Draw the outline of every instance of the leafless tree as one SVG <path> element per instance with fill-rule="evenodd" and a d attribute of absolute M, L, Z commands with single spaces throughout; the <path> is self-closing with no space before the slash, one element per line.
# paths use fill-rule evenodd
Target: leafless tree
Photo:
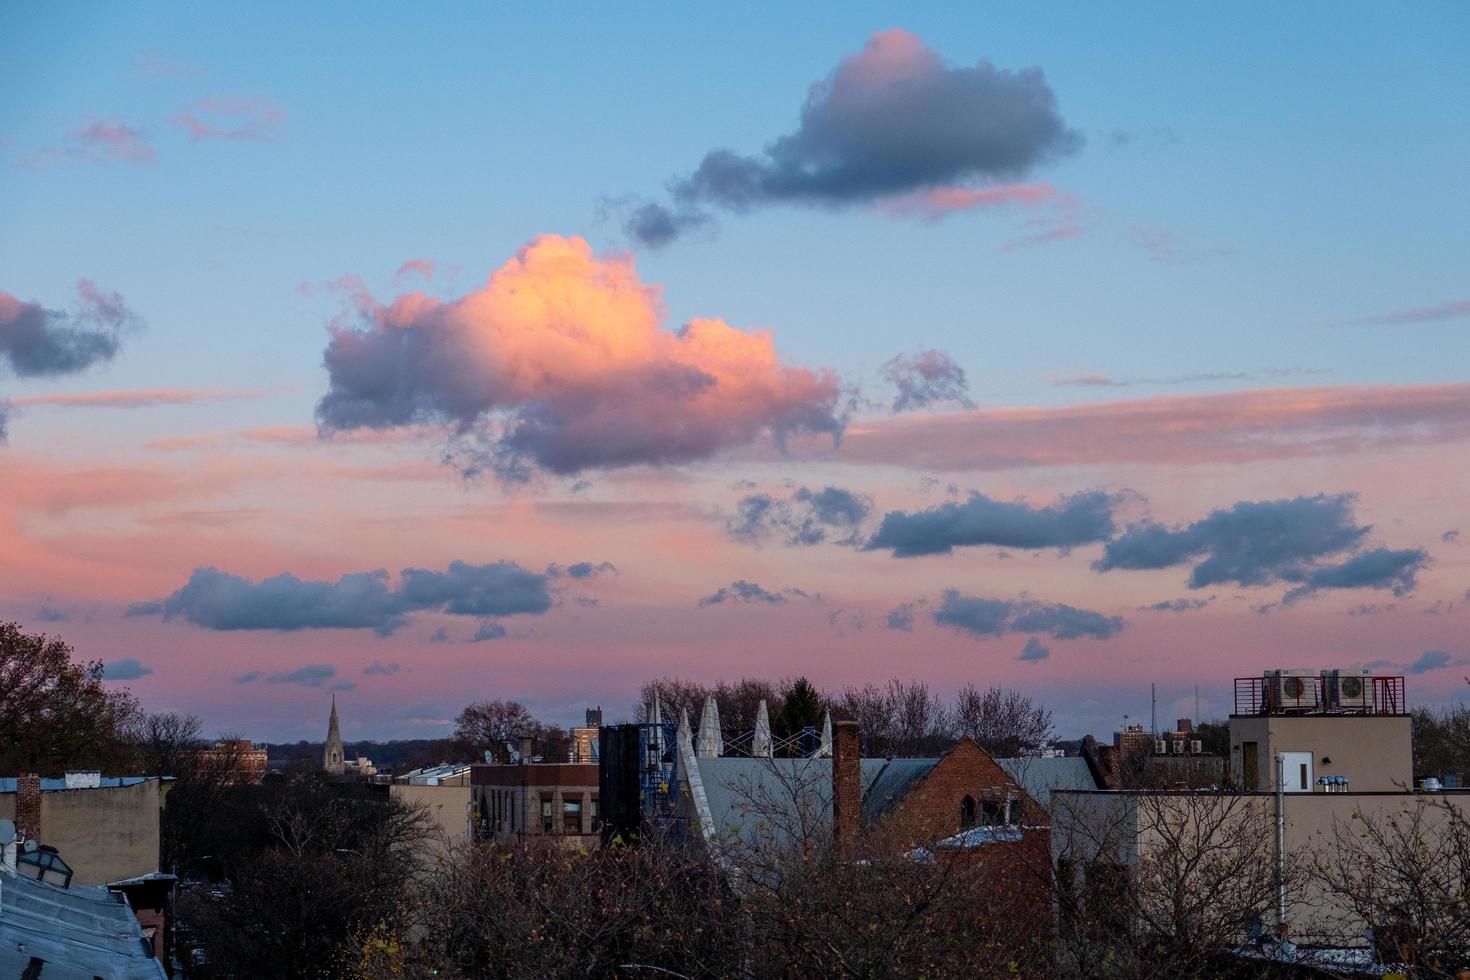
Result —
<path fill-rule="evenodd" d="M 1332 833 L 1312 855 L 1312 875 L 1321 888 L 1323 909 L 1318 914 L 1335 926 L 1335 931 L 1361 941 L 1365 928 L 1371 929 L 1379 956 L 1387 963 L 1404 965 L 1413 976 L 1453 977 L 1470 968 L 1470 816 L 1450 799 L 1417 797 L 1407 800 L 1393 813 L 1369 815 L 1358 812 L 1349 819 L 1335 821 Z"/>
<path fill-rule="evenodd" d="M 967 684 L 957 694 L 953 716 L 953 724 L 956 736 L 967 736 L 996 757 L 1015 757 L 1024 750 L 1037 748 L 1051 739 L 1053 730 L 1051 713 L 1019 692 L 993 687 L 983 690 Z"/>
<path fill-rule="evenodd" d="M 456 719 L 455 740 L 477 756 L 486 751 L 492 752 L 503 760 L 507 754 L 507 744 L 514 744 L 520 736 L 539 736 L 544 728 L 523 705 L 515 701 L 490 700 L 471 703 L 464 708 Z"/>

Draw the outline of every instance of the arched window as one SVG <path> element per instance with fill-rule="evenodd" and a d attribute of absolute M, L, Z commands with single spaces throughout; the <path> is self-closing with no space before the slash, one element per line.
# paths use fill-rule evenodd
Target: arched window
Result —
<path fill-rule="evenodd" d="M 977 819 L 976 803 L 973 797 L 966 795 L 961 802 L 960 811 L 960 828 L 963 830 L 972 828 L 976 825 Z"/>

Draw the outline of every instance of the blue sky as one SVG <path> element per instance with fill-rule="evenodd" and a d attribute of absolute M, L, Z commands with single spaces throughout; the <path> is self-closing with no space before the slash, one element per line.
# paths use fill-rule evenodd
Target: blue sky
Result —
<path fill-rule="evenodd" d="M 1458 4 L 974 5 L 919 10 L 887 4 L 810 4 L 791 11 L 742 7 L 274 4 L 246 7 L 61 3 L 0 8 L 0 70 L 0 287 L 21 300 L 65 309 L 80 277 L 122 294 L 142 325 L 126 335 L 123 354 L 72 379 L 0 377 L 0 397 L 161 388 L 263 390 L 264 396 L 127 412 L 27 409 L 10 421 L 10 464 L 139 464 L 154 440 L 271 426 L 307 426 L 329 380 L 322 363 L 327 321 L 344 307 L 328 282 L 356 274 L 381 301 L 405 290 L 393 275 L 410 258 L 439 263 L 429 292 L 447 300 L 475 290 L 522 245 L 545 233 L 586 238 L 600 256 L 634 253 L 642 282 L 662 284 L 669 328 L 705 315 L 772 332 L 782 362 L 831 369 L 883 401 L 880 367 L 897 353 L 940 348 L 967 371 L 970 397 L 981 409 L 1087 405 L 1102 399 L 1247 391 L 1283 386 L 1405 386 L 1464 383 L 1470 350 L 1464 315 L 1394 326 L 1343 322 L 1466 300 L 1470 210 L 1470 8 Z M 808 89 L 879 30 L 909 30 L 953 65 L 1039 66 L 1083 148 L 1030 173 L 1070 204 L 1075 236 L 1007 251 L 1035 215 L 1025 210 L 974 210 L 931 221 L 861 205 L 836 210 L 784 205 L 719 216 L 718 227 L 656 250 L 634 246 L 619 226 L 618 200 L 656 198 L 716 147 L 753 153 L 794 128 Z M 1319 491 L 1368 492 L 1333 463 L 1307 473 L 1167 481 L 1200 507 L 1231 504 L 1201 489 L 1212 481 L 1256 498 Z M 263 139 L 190 139 L 178 115 L 221 96 L 262 112 Z M 1060 469 L 1016 479 L 1003 492 L 1071 492 L 1102 479 L 1148 493 L 1148 472 Z M 97 121 L 130 127 L 154 161 L 79 155 L 73 132 Z M 712 507 L 739 466 L 728 462 L 683 475 Z M 445 500 L 501 499 L 502 488 L 469 489 L 446 476 Z M 397 451 L 413 463 L 435 464 L 442 448 L 433 440 Z M 870 490 L 881 499 L 886 488 L 925 475 L 885 469 Z M 265 491 L 240 491 L 232 507 L 270 510 Z M 818 479 L 795 464 L 766 474 L 771 481 Z M 1129 386 L 1053 384 L 1091 374 Z M 1374 497 L 1382 528 L 1395 508 Z M 1433 450 L 1443 465 L 1464 443 Z"/>

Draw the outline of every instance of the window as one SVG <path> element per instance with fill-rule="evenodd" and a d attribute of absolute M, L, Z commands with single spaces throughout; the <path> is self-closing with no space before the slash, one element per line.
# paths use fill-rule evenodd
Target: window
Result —
<path fill-rule="evenodd" d="M 600 823 L 599 802 L 597 797 L 593 796 L 590 800 L 590 827 L 595 833 L 600 827 Z"/>
<path fill-rule="evenodd" d="M 549 796 L 542 796 L 541 803 L 542 831 L 547 834 L 552 833 L 554 828 L 553 819 L 553 799 Z"/>
<path fill-rule="evenodd" d="M 960 811 L 960 830 L 966 830 L 974 827 L 977 821 L 976 804 L 973 797 L 966 795 L 961 802 Z"/>
<path fill-rule="evenodd" d="M 1004 802 L 999 802 L 991 800 L 985 800 L 982 804 L 982 823 L 987 826 L 1002 826 L 1008 824 L 1008 805 Z"/>
<path fill-rule="evenodd" d="M 562 832 L 566 834 L 581 835 L 581 802 L 565 801 L 563 805 L 563 819 Z"/>

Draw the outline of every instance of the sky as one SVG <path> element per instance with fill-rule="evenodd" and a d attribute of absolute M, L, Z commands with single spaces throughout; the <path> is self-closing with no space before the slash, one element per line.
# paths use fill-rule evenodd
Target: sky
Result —
<path fill-rule="evenodd" d="M 917 677 L 947 696 L 964 684 L 1012 686 L 1046 704 L 1066 738 L 1148 717 L 1156 683 L 1159 718 L 1230 713 L 1234 678 L 1273 668 L 1363 667 L 1406 676 L 1411 703 L 1444 706 L 1470 694 L 1470 119 L 1470 9 L 1460 5 L 968 5 L 962 9 L 847 3 L 784 9 L 453 4 L 419 7 L 60 3 L 0 8 L 0 319 L 0 617 L 61 636 L 152 710 L 191 710 L 213 731 L 273 740 L 320 738 L 335 693 L 346 738 L 439 737 L 469 700 L 513 697 L 550 722 L 576 723 L 589 705 L 624 717 L 647 678 L 807 677 L 823 689 Z"/>

